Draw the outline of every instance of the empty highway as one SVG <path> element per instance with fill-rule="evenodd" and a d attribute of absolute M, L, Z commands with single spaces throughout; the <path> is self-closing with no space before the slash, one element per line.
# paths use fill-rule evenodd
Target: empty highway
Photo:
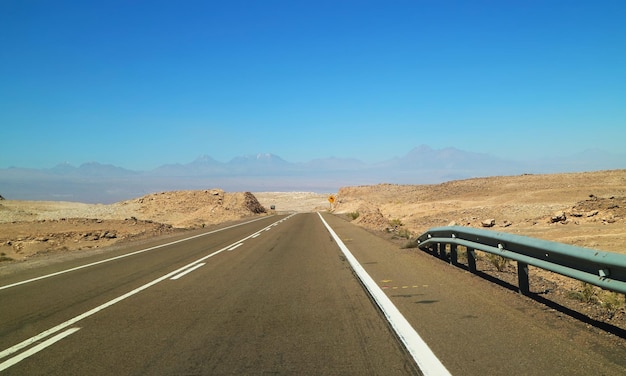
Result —
<path fill-rule="evenodd" d="M 422 370 L 426 374 L 482 375 L 489 374 L 559 375 L 625 374 L 624 348 L 568 321 L 551 322 L 547 309 L 415 250 L 403 250 L 331 214 L 305 213 L 266 217 L 224 228 L 96 254 L 90 256 L 0 275 L 0 375 L 241 375 L 245 374 L 396 375 L 420 374 L 420 362 L 402 341 L 416 342 L 411 337 L 397 332 L 397 323 L 387 321 L 388 313 L 375 302 L 342 247 L 352 252 L 366 273 L 425 342 L 443 366 Z"/>

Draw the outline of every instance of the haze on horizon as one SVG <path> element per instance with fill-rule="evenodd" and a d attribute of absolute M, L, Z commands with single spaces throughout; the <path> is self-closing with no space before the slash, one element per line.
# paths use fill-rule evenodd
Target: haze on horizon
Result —
<path fill-rule="evenodd" d="M 619 1 L 509 1 L 505 2 L 357 1 L 234 1 L 140 2 L 8 1 L 0 3 L 0 35 L 3 47 L 0 63 L 0 120 L 3 143 L 0 153 L 0 167 L 48 168 L 64 161 L 76 166 L 91 160 L 135 170 L 150 170 L 167 163 L 187 163 L 204 154 L 221 161 L 258 152 L 270 152 L 294 163 L 329 157 L 360 159 L 368 163 L 398 157 L 422 143 L 439 150 L 448 146 L 507 159 L 522 160 L 564 156 L 591 149 L 620 155 L 626 135 L 626 49 L 626 3 Z"/>

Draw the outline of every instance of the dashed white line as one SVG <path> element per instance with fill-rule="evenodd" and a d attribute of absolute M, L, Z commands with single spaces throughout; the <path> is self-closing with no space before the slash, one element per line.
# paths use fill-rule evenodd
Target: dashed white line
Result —
<path fill-rule="evenodd" d="M 240 244 L 237 244 L 229 248 L 228 247 L 228 251 L 232 251 L 237 248 L 243 245 L 243 243 L 238 243 Z"/>
<path fill-rule="evenodd" d="M 193 271 L 207 264 L 205 263 L 199 263 L 192 267 L 175 276 L 169 279 L 173 280 L 176 280 Z"/>

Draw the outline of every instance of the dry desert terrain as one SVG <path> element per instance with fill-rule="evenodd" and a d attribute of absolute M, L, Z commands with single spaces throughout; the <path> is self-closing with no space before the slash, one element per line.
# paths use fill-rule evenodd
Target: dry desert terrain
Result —
<path fill-rule="evenodd" d="M 546 175 L 529 175 L 479 178 L 455 181 L 434 185 L 400 185 L 382 184 L 373 186 L 347 187 L 340 189 L 333 209 L 335 213 L 351 214 L 356 218 L 354 222 L 366 227 L 383 230 L 398 226 L 410 233 L 418 235 L 435 226 L 458 225 L 478 227 L 489 227 L 495 230 L 560 242 L 578 246 L 626 254 L 626 170 Z"/>

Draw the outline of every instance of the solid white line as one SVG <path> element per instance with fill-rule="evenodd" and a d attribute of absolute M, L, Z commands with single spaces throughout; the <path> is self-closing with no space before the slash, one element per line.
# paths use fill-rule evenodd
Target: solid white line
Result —
<path fill-rule="evenodd" d="M 22 353 L 14 357 L 9 359 L 2 363 L 0 363 L 0 372 L 14 365 L 32 355 L 38 352 L 68 336 L 81 329 L 79 328 L 71 328 L 45 341 Z"/>
<path fill-rule="evenodd" d="M 369 275 L 333 230 L 324 219 L 320 213 L 318 212 L 320 218 L 333 238 L 341 249 L 352 268 L 377 304 L 380 308 L 405 347 L 412 356 L 421 371 L 425 376 L 434 375 L 440 376 L 451 375 L 445 367 L 415 330 L 383 291 Z"/>
<path fill-rule="evenodd" d="M 176 280 L 193 271 L 207 264 L 205 263 L 199 263 L 192 267 L 175 276 L 169 279 L 173 280 Z"/>
<path fill-rule="evenodd" d="M 17 352 L 26 347 L 68 327 L 113 305 L 148 288 L 176 275 L 220 253 L 237 244 L 249 239 L 252 235 L 233 243 L 223 248 L 180 268 L 137 288 L 110 301 L 105 303 L 71 319 L 30 338 L 23 341 L 22 342 L 0 352 L 0 359 Z"/>
<path fill-rule="evenodd" d="M 228 249 L 228 251 L 232 251 L 237 248 L 243 245 L 243 243 L 238 243 L 240 244 L 237 244 L 234 246 Z"/>
<path fill-rule="evenodd" d="M 107 259 L 83 265 L 69 269 L 41 276 L 26 280 L 3 286 L 0 286 L 0 290 L 6 289 L 20 285 L 67 273 L 89 267 L 120 259 L 149 251 L 183 242 L 208 235 L 225 230 L 257 221 L 266 218 L 264 217 L 256 219 L 250 221 L 233 225 L 219 229 L 182 239 L 144 249 Z"/>

